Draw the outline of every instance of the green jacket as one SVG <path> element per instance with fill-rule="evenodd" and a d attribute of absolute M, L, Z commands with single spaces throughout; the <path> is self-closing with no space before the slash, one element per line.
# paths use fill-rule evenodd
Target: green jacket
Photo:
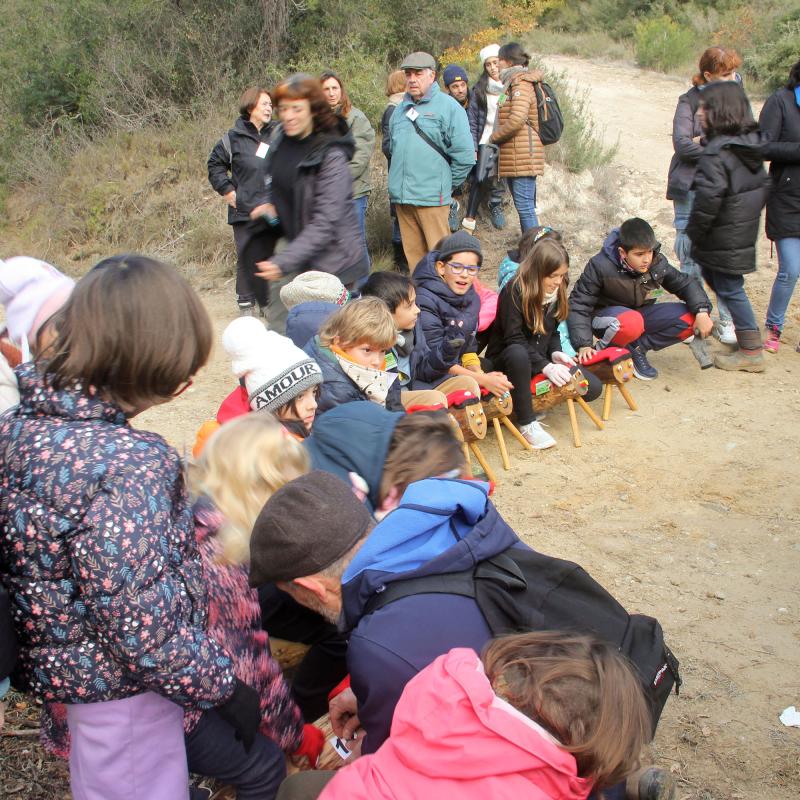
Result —
<path fill-rule="evenodd" d="M 463 183 L 475 163 L 475 150 L 465 110 L 455 99 L 441 91 L 435 82 L 417 104 L 406 93 L 389 120 L 391 159 L 389 177 L 390 200 L 395 203 L 430 207 L 450 204 L 452 187 Z M 418 113 L 417 124 L 451 158 L 451 165 L 417 133 L 407 114 L 412 107 Z"/>
<path fill-rule="evenodd" d="M 353 181 L 353 198 L 356 199 L 370 193 L 372 188 L 370 181 L 370 162 L 374 147 L 375 137 L 375 132 L 365 114 L 353 106 L 346 118 L 347 124 L 355 141 L 355 152 L 349 164 Z"/>

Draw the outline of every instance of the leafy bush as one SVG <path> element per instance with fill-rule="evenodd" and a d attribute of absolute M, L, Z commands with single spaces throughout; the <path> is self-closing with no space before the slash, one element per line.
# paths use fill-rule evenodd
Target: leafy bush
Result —
<path fill-rule="evenodd" d="M 644 67 L 667 71 L 689 61 L 693 58 L 696 47 L 694 31 L 679 25 L 667 15 L 651 19 L 642 20 L 636 24 L 634 49 L 637 63 Z"/>
<path fill-rule="evenodd" d="M 774 27 L 772 33 L 765 42 L 745 53 L 748 72 L 759 81 L 770 91 L 777 89 L 787 81 L 790 69 L 800 58 L 800 11 L 796 11 L 790 15 L 781 19 Z"/>

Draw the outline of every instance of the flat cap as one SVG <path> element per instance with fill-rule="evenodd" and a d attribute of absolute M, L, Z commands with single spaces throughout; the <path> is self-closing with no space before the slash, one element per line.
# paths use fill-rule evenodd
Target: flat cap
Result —
<path fill-rule="evenodd" d="M 427 68 L 436 71 L 437 67 L 436 62 L 432 55 L 421 51 L 410 53 L 404 60 L 400 67 L 401 70 L 410 69 L 423 69 Z"/>

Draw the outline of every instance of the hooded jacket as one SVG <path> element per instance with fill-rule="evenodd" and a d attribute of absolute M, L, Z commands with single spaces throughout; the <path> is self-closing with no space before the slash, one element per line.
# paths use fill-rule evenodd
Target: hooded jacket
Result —
<path fill-rule="evenodd" d="M 322 301 L 309 301 L 298 304 L 288 311 L 286 323 L 286 335 L 299 348 L 304 348 L 312 338 L 316 336 L 324 323 L 330 316 L 341 308 L 339 304 Z"/>
<path fill-rule="evenodd" d="M 388 411 L 373 403 L 349 402 L 332 409 L 315 420 L 309 437 L 304 440 L 303 445 L 309 455 L 312 469 L 320 469 L 338 476 L 346 483 L 351 483 L 350 473 L 356 473 L 365 481 L 369 489 L 365 503 L 371 512 L 378 508 L 380 487 L 384 466 L 396 425 L 405 416 L 403 412 Z"/>
<path fill-rule="evenodd" d="M 320 795 L 320 800 L 428 800 L 432 798 L 458 798 L 462 800 L 584 800 L 592 788 L 589 780 L 577 776 L 575 758 L 563 749 L 546 730 L 495 694 L 476 653 L 471 649 L 456 648 L 439 657 L 408 683 L 396 707 L 390 737 L 375 754 L 364 756 L 338 772 Z"/>
<path fill-rule="evenodd" d="M 206 632 L 207 597 L 179 455 L 159 435 L 131 428 L 120 408 L 99 398 L 93 390 L 54 390 L 31 363 L 16 370 L 20 391 L 20 407 L 0 418 L 0 527 L 0 571 L 12 597 L 12 612 L 19 641 L 18 687 L 43 700 L 71 703 L 104 702 L 153 690 L 182 706 L 207 708 L 221 704 L 232 695 L 235 677 L 229 656 Z"/>
<path fill-rule="evenodd" d="M 782 88 L 769 97 L 762 108 L 759 120 L 759 127 L 766 140 L 762 148 L 762 156 L 771 162 L 769 172 L 772 180 L 766 206 L 766 231 L 768 238 L 774 241 L 785 238 L 800 238 L 800 105 L 793 90 Z"/>
<path fill-rule="evenodd" d="M 358 700 L 359 718 L 367 733 L 362 752 L 374 752 L 388 737 L 394 708 L 407 682 L 437 657 L 454 647 L 470 647 L 478 652 L 492 635 L 474 599 L 449 594 L 421 594 L 403 598 L 366 615 L 366 603 L 392 581 L 464 570 L 521 542 L 488 499 L 488 486 L 482 483 L 432 477 L 409 485 L 398 507 L 373 529 L 342 576 L 342 626 L 351 631 L 347 656 L 352 688 Z"/>
<path fill-rule="evenodd" d="M 249 222 L 249 212 L 258 205 L 267 201 L 265 158 L 257 156 L 256 152 L 262 144 L 269 144 L 277 132 L 278 122 L 266 123 L 259 132 L 247 118 L 239 117 L 227 134 L 228 148 L 222 138 L 217 142 L 210 154 L 207 162 L 208 178 L 211 185 L 220 195 L 225 195 L 232 190 L 236 190 L 236 208 L 228 207 L 228 223 Z"/>
<path fill-rule="evenodd" d="M 686 231 L 692 242 L 691 256 L 701 267 L 731 274 L 743 274 L 756 271 L 756 246 L 761 212 L 766 202 L 767 182 L 761 151 L 763 139 L 759 132 L 735 136 L 718 135 L 708 143 L 699 159 L 694 182 L 695 196 Z"/>
<path fill-rule="evenodd" d="M 305 346 L 304 351 L 315 360 L 321 368 L 323 379 L 320 389 L 317 411 L 318 417 L 330 409 L 342 404 L 357 401 L 372 403 L 354 382 L 346 375 L 332 351 L 320 343 L 319 336 L 314 336 Z M 399 382 L 395 379 L 389 388 L 385 404 L 386 409 L 393 411 L 404 411 L 400 396 Z"/>
<path fill-rule="evenodd" d="M 619 256 L 619 229 L 614 227 L 607 237 L 600 252 L 590 259 L 572 290 L 569 299 L 569 315 L 567 321 L 570 340 L 575 349 L 592 345 L 593 337 L 591 324 L 592 318 L 597 310 L 612 306 L 623 306 L 633 310 L 656 303 L 655 293 L 662 289 L 679 297 L 695 315 L 699 310 L 711 310 L 712 305 L 701 284 L 697 278 L 683 273 L 671 266 L 665 256 L 658 251 L 647 274 L 638 274 L 624 267 Z"/>
<path fill-rule="evenodd" d="M 446 378 L 451 364 L 444 360 L 441 349 L 434 351 L 428 346 L 420 315 L 416 321 L 413 332 L 414 342 L 409 358 L 410 380 L 402 389 L 415 390 L 428 388 L 440 382 Z M 395 368 L 391 371 L 400 371 Z"/>
<path fill-rule="evenodd" d="M 293 202 L 291 209 L 277 207 L 281 228 L 288 241 L 286 248 L 270 258 L 285 274 L 313 269 L 334 274 L 347 286 L 367 275 L 368 265 L 363 249 L 352 246 L 362 238 L 353 203 L 353 185 L 349 163 L 355 153 L 355 143 L 344 119 L 340 119 L 337 130 L 326 133 L 313 133 L 315 144 L 311 151 L 299 165 L 292 187 Z M 266 171 L 269 175 L 272 161 L 280 156 L 280 147 L 284 137 L 282 131 L 274 139 L 267 157 Z"/>
<path fill-rule="evenodd" d="M 430 362 L 435 368 L 440 364 L 447 367 L 440 375 L 433 375 L 434 380 L 427 381 L 423 376 L 414 388 L 429 388 L 447 378 L 449 368 L 459 363 L 464 353 L 477 353 L 477 335 L 480 307 L 480 299 L 473 286 L 465 295 L 459 295 L 452 291 L 437 273 L 435 265 L 439 257 L 438 251 L 431 251 L 419 262 L 412 277 L 416 287 L 416 302 L 421 312 L 419 318 L 428 348 L 431 352 Z M 449 343 L 454 338 L 463 339 L 463 343 L 454 347 Z"/>
<path fill-rule="evenodd" d="M 367 195 L 371 192 L 370 171 L 369 167 L 375 141 L 375 132 L 365 114 L 354 106 L 346 117 L 347 123 L 354 140 L 354 152 L 349 165 L 353 181 L 353 195 L 354 199 Z"/>

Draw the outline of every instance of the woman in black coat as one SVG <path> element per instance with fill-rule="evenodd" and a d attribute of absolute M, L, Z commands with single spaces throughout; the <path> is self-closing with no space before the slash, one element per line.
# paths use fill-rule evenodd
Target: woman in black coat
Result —
<path fill-rule="evenodd" d="M 778 272 L 774 283 L 766 316 L 767 337 L 763 347 L 769 352 L 777 352 L 786 312 L 800 272 L 800 60 L 791 68 L 787 85 L 768 98 L 760 113 L 759 126 L 766 140 L 762 152 L 765 158 L 770 161 L 771 187 L 766 206 L 766 230 L 768 238 L 775 242 L 778 255 Z"/>
<path fill-rule="evenodd" d="M 250 224 L 250 212 L 265 200 L 266 156 L 277 125 L 272 119 L 272 101 L 268 90 L 257 85 L 245 90 L 240 99 L 240 116 L 229 131 L 217 142 L 208 159 L 207 165 L 209 183 L 228 203 L 228 223 L 232 226 L 237 256 L 236 290 L 240 314 L 247 315 L 254 313 L 256 302 L 262 310 L 268 304 L 268 284 L 255 278 L 253 260 L 247 261 L 248 253 L 255 253 L 250 240 L 255 236 L 258 240 L 258 256 L 265 259 L 273 253 L 277 237 L 272 231 L 254 229 Z"/>
<path fill-rule="evenodd" d="M 731 355 L 716 355 L 714 365 L 721 369 L 760 372 L 764 369 L 761 337 L 753 310 L 744 288 L 744 275 L 756 270 L 756 245 L 761 211 L 766 199 L 766 178 L 761 151 L 763 140 L 752 115 L 749 102 L 741 86 L 734 82 L 718 82 L 707 87 L 703 93 L 699 112 L 707 143 L 698 161 L 694 184 L 695 197 L 686 231 L 692 243 L 691 256 L 700 265 L 703 278 L 727 304 L 734 322 L 739 349 Z"/>

